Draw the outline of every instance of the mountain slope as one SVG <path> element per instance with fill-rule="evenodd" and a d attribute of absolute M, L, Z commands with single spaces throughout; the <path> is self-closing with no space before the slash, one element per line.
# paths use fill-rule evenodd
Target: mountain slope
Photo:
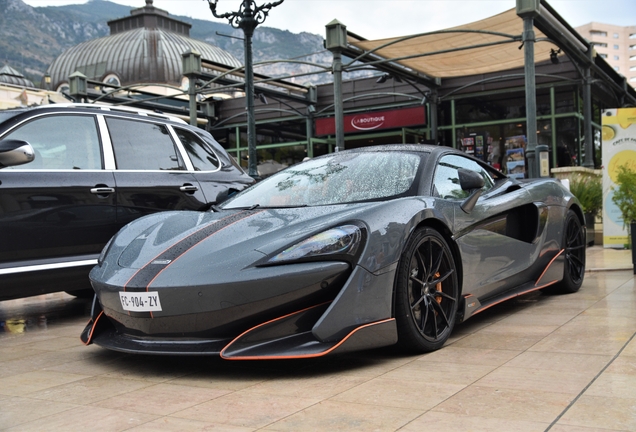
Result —
<path fill-rule="evenodd" d="M 20 71 L 37 85 L 50 63 L 66 49 L 88 40 L 109 35 L 107 21 L 129 15 L 132 8 L 103 0 L 91 0 L 84 4 L 41 7 L 32 7 L 19 0 L 0 0 L 0 66 L 7 64 Z M 322 36 L 303 32 L 299 34 L 260 25 L 256 30 L 253 39 L 254 62 L 278 59 L 295 59 L 329 65 L 331 61 L 331 54 L 324 50 Z M 243 41 L 220 35 L 218 33 L 243 38 L 242 31 L 233 28 L 228 24 L 177 16 L 172 17 L 192 24 L 191 37 L 213 44 L 231 53 L 242 61 L 243 57 Z M 293 73 L 304 73 L 318 69 L 305 65 L 280 63 L 255 68 L 256 72 L 273 76 L 280 76 Z M 298 83 L 319 83 L 331 80 L 331 74 L 323 74 L 297 78 Z"/>

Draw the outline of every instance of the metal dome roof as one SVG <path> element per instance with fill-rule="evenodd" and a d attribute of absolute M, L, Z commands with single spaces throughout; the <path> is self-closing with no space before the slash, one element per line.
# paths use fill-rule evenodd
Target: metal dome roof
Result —
<path fill-rule="evenodd" d="M 22 74 L 16 70 L 5 64 L 0 70 L 0 83 L 6 83 L 20 86 L 29 87 L 34 87 L 33 82 L 29 80 Z"/>
<path fill-rule="evenodd" d="M 153 7 L 151 2 L 146 1 L 146 7 L 131 11 L 131 16 L 110 21 L 111 35 L 82 43 L 67 50 L 55 59 L 48 69 L 51 79 L 52 88 L 56 89 L 61 85 L 68 82 L 68 78 L 74 71 L 79 71 L 89 79 L 107 81 L 112 75 L 116 76 L 119 82 L 113 84 L 125 85 L 141 83 L 162 83 L 180 86 L 182 78 L 182 54 L 189 50 L 199 51 L 202 58 L 233 67 L 241 67 L 242 63 L 229 53 L 211 44 L 193 39 L 188 36 L 190 25 L 167 16 L 167 12 Z"/>

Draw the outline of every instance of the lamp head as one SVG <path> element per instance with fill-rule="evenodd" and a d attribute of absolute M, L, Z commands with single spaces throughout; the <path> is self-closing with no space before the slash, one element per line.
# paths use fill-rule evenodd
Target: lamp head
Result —
<path fill-rule="evenodd" d="M 561 52 L 561 49 L 556 50 L 552 48 L 550 51 L 550 59 L 553 65 L 554 64 L 559 64 L 558 54 L 562 53 Z"/>

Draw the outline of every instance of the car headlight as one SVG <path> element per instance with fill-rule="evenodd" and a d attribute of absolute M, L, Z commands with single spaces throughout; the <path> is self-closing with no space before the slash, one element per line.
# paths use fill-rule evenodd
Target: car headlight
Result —
<path fill-rule="evenodd" d="M 306 259 L 314 257 L 325 256 L 340 256 L 344 255 L 355 256 L 362 238 L 362 233 L 361 228 L 355 225 L 345 225 L 336 227 L 315 235 L 286 249 L 269 260 L 268 263 L 275 264 Z"/>

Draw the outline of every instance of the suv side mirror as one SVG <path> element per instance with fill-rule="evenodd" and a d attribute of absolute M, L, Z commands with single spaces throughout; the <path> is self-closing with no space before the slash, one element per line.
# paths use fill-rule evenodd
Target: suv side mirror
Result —
<path fill-rule="evenodd" d="M 480 174 L 474 171 L 465 169 L 459 169 L 458 171 L 460 186 L 463 190 L 472 192 L 460 206 L 460 208 L 466 213 L 470 213 L 474 207 L 482 191 L 482 187 L 485 185 L 484 179 Z"/>
<path fill-rule="evenodd" d="M 35 152 L 32 146 L 28 142 L 20 140 L 13 140 L 9 139 L 0 141 L 0 169 L 7 167 L 25 164 L 31 162 L 35 159 Z"/>

